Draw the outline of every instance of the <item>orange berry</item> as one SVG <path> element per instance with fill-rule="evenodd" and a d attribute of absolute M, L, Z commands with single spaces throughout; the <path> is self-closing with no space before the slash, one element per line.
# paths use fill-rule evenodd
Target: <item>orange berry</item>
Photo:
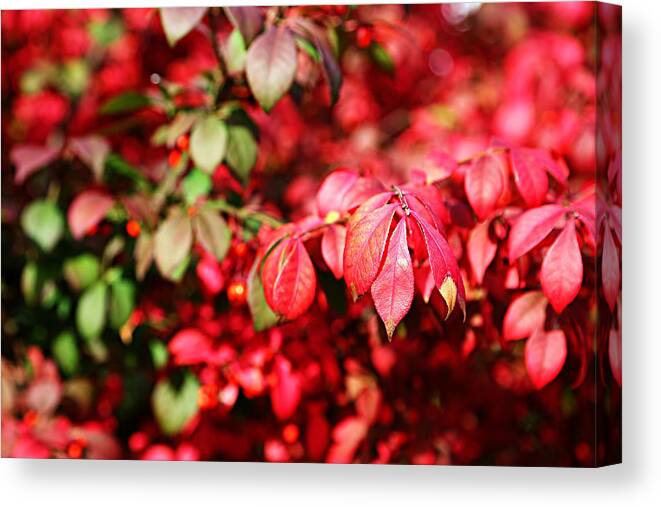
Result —
<path fill-rule="evenodd" d="M 24 415 L 23 420 L 27 426 L 33 426 L 37 423 L 38 416 L 37 412 L 32 410 L 28 410 Z"/>
<path fill-rule="evenodd" d="M 140 236 L 139 235 L 141 231 L 141 227 L 139 223 L 135 220 L 129 220 L 126 225 L 126 230 L 128 235 L 135 238 L 135 237 Z"/>
<path fill-rule="evenodd" d="M 187 208 L 187 212 L 188 216 L 192 218 L 193 217 L 197 214 L 197 209 L 195 206 L 191 206 Z"/>
<path fill-rule="evenodd" d="M 82 458 L 85 447 L 86 442 L 82 439 L 77 439 L 70 443 L 67 448 L 67 456 L 72 459 L 77 459 Z"/>
<path fill-rule="evenodd" d="M 180 135 L 177 139 L 175 144 L 178 149 L 182 151 L 186 151 L 188 149 L 189 145 L 189 139 L 188 135 L 183 134 L 185 135 Z"/>
<path fill-rule="evenodd" d="M 210 409 L 215 407 L 218 403 L 218 387 L 214 384 L 207 384 L 201 386 L 198 391 L 198 406 L 202 409 Z"/>
<path fill-rule="evenodd" d="M 295 424 L 291 423 L 286 425 L 283 429 L 282 434 L 283 439 L 286 443 L 291 444 L 295 443 L 299 437 L 299 427 Z"/>
<path fill-rule="evenodd" d="M 227 294 L 230 304 L 236 305 L 243 304 L 246 300 L 247 292 L 246 285 L 244 281 L 233 281 L 229 286 L 227 290 Z"/>
<path fill-rule="evenodd" d="M 168 156 L 168 164 L 170 167 L 174 167 L 178 166 L 181 160 L 181 152 L 177 150 L 171 150 Z"/>

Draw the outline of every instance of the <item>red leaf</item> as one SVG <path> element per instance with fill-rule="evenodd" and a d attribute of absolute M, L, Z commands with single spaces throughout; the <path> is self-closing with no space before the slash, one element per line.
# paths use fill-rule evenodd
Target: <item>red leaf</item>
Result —
<path fill-rule="evenodd" d="M 517 340 L 526 338 L 539 330 L 542 330 L 546 319 L 546 309 L 548 301 L 541 291 L 532 291 L 522 295 L 513 301 L 509 306 L 506 312 L 503 323 L 503 338 L 507 341 Z"/>
<path fill-rule="evenodd" d="M 544 202 L 548 188 L 548 178 L 546 174 L 542 159 L 537 155 L 537 150 L 520 148 L 510 150 L 511 167 L 514 177 L 515 183 L 523 199 L 529 207 L 535 207 L 540 205 Z"/>
<path fill-rule="evenodd" d="M 554 204 L 550 204 L 524 212 L 516 221 L 513 225 L 509 235 L 509 254 L 510 262 L 514 261 L 529 251 L 542 241 L 553 229 L 565 212 L 565 207 Z"/>
<path fill-rule="evenodd" d="M 16 168 L 15 177 L 15 183 L 20 184 L 29 176 L 38 169 L 49 164 L 57 157 L 60 151 L 59 148 L 55 148 L 47 146 L 31 145 L 24 145 L 20 146 L 15 146 L 10 152 L 10 159 L 12 163 Z"/>
<path fill-rule="evenodd" d="M 486 270 L 494 258 L 497 250 L 497 244 L 490 239 L 489 233 L 490 221 L 487 220 L 475 226 L 469 236 L 467 244 L 467 255 L 476 280 L 478 284 L 482 283 Z"/>
<path fill-rule="evenodd" d="M 346 228 L 341 225 L 332 225 L 326 229 L 323 235 L 321 243 L 321 249 L 324 260 L 337 279 L 343 278 L 343 260 L 346 241 Z"/>
<path fill-rule="evenodd" d="M 284 239 L 266 259 L 263 269 L 263 279 L 265 296 L 269 305 L 275 312 L 289 320 L 293 320 L 303 314 L 313 302 L 316 289 L 316 277 L 313 265 L 307 250 L 300 239 Z"/>
<path fill-rule="evenodd" d="M 309 417 L 305 433 L 305 444 L 307 457 L 312 461 L 318 462 L 322 460 L 327 447 L 330 433 L 330 426 L 325 418 L 322 415 L 314 414 Z"/>
<path fill-rule="evenodd" d="M 316 196 L 317 207 L 319 215 L 324 218 L 332 211 L 340 212 L 344 211 L 343 201 L 346 194 L 351 189 L 358 179 L 358 175 L 352 171 L 341 169 L 333 172 L 325 178 Z"/>
<path fill-rule="evenodd" d="M 434 287 L 435 287 L 433 275 L 430 267 L 428 263 L 426 263 L 417 268 L 414 273 L 416 286 L 422 296 L 425 303 L 429 303 Z"/>
<path fill-rule="evenodd" d="M 291 364 L 287 359 L 278 355 L 275 359 L 274 372 L 274 383 L 270 392 L 273 411 L 277 418 L 281 420 L 285 420 L 291 417 L 295 412 L 299 404 L 301 396 L 301 380 L 299 375 L 292 371 Z"/>
<path fill-rule="evenodd" d="M 81 239 L 87 232 L 91 228 L 99 223 L 106 215 L 114 203 L 113 199 L 106 193 L 96 190 L 86 190 L 77 196 L 71 204 L 68 210 L 68 221 L 72 236 L 76 239 Z"/>
<path fill-rule="evenodd" d="M 558 313 L 562 312 L 567 305 L 575 298 L 580 289 L 583 276 L 583 265 L 580 250 L 577 239 L 574 220 L 570 220 L 548 251 L 543 261 L 540 276 L 542 288 L 554 309 Z"/>
<path fill-rule="evenodd" d="M 398 204 L 392 204 L 384 205 L 390 195 L 386 194 L 385 201 L 382 193 L 365 202 L 355 213 L 348 226 L 344 256 L 344 274 L 346 282 L 355 300 L 369 289 L 376 278 L 384 252 L 391 223 Z M 381 207 L 373 208 L 378 203 Z"/>
<path fill-rule="evenodd" d="M 179 365 L 190 365 L 212 361 L 214 354 L 212 343 L 208 336 L 196 329 L 192 328 L 189 328 L 178 331 L 168 344 L 168 349 L 174 360 L 174 364 Z"/>
<path fill-rule="evenodd" d="M 413 299 L 414 279 L 412 265 L 407 242 L 406 220 L 401 219 L 391 235 L 389 246 L 382 269 L 371 287 L 371 294 L 377 311 L 385 325 L 389 341 L 397 325 L 409 310 Z"/>
<path fill-rule="evenodd" d="M 566 340 L 564 332 L 560 330 L 555 330 L 549 332 L 539 331 L 533 334 L 526 343 L 525 352 L 525 362 L 528 374 L 535 388 L 541 389 L 555 378 L 561 370 L 564 364 L 567 352 L 566 345 Z"/>
<path fill-rule="evenodd" d="M 472 207 L 480 220 L 485 219 L 494 209 L 498 200 L 504 189 L 503 175 L 498 161 L 493 155 L 485 155 L 476 160 L 467 170 L 465 178 L 465 192 Z"/>
<path fill-rule="evenodd" d="M 604 227 L 604 240 L 602 254 L 601 272 L 603 289 L 604 295 L 609 307 L 612 312 L 615 307 L 620 290 L 621 276 L 620 264 L 618 252 L 609 226 Z"/>
<path fill-rule="evenodd" d="M 609 336 L 608 351 L 609 360 L 612 373 L 615 379 L 620 386 L 622 385 L 622 340 L 621 333 L 614 329 L 611 329 Z"/>
<path fill-rule="evenodd" d="M 429 258 L 429 262 L 431 270 L 436 286 L 439 290 L 442 297 L 448 308 L 448 315 L 453 311 L 456 302 L 458 302 L 465 318 L 465 291 L 462 278 L 454 255 L 446 239 L 434 228 L 430 225 L 419 215 L 413 210 L 410 215 L 417 221 L 419 227 L 423 234 Z"/>

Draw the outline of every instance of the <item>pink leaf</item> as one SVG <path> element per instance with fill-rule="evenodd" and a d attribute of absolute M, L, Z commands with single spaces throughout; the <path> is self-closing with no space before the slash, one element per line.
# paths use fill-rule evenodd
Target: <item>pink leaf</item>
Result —
<path fill-rule="evenodd" d="M 497 250 L 497 244 L 490 239 L 489 233 L 490 221 L 480 223 L 474 227 L 469 236 L 467 244 L 467 255 L 476 280 L 478 284 L 482 283 L 487 268 L 494 258 Z"/>
<path fill-rule="evenodd" d="M 465 192 L 472 207 L 480 220 L 485 219 L 494 209 L 504 189 L 504 184 L 502 171 L 499 165 L 499 161 L 493 155 L 485 155 L 476 160 L 467 170 L 465 178 Z"/>
<path fill-rule="evenodd" d="M 525 362 L 528 374 L 535 388 L 540 389 L 556 378 L 565 363 L 567 351 L 566 346 L 566 340 L 564 332 L 560 330 L 556 330 L 548 332 L 540 331 L 533 334 L 526 343 L 525 350 Z"/>
<path fill-rule="evenodd" d="M 332 436 L 334 442 L 328 452 L 326 460 L 329 463 L 348 463 L 352 462 L 356 450 L 359 444 L 363 441 L 367 434 L 368 428 L 368 423 L 360 417 L 350 416 L 344 419 L 333 429 Z"/>
<path fill-rule="evenodd" d="M 448 316 L 452 311 L 457 301 L 465 317 L 465 291 L 462 278 L 458 266 L 457 261 L 447 241 L 441 234 L 413 210 L 410 215 L 417 221 L 418 226 L 422 232 L 427 249 L 431 271 L 436 285 L 448 308 Z"/>
<path fill-rule="evenodd" d="M 15 146 L 10 152 L 10 160 L 16 169 L 15 176 L 15 182 L 20 185 L 29 176 L 38 169 L 49 164 L 57 157 L 60 151 L 59 148 L 55 148 L 47 146 L 31 145 Z"/>
<path fill-rule="evenodd" d="M 213 358 L 214 353 L 212 343 L 209 337 L 197 329 L 191 328 L 188 328 L 178 331 L 168 344 L 168 350 L 174 359 L 174 363 L 178 365 L 190 365 L 208 362 Z"/>
<path fill-rule="evenodd" d="M 614 329 L 611 329 L 609 336 L 608 349 L 608 355 L 612 373 L 615 379 L 620 386 L 622 385 L 622 340 L 621 333 Z"/>
<path fill-rule="evenodd" d="M 413 299 L 414 285 L 414 279 L 411 259 L 407 243 L 406 220 L 401 219 L 392 234 L 383 266 L 371 288 L 371 294 L 377 311 L 385 325 L 388 337 L 390 340 L 397 325 L 409 310 Z"/>
<path fill-rule="evenodd" d="M 285 420 L 291 417 L 295 412 L 299 404 L 301 396 L 301 380 L 299 374 L 292 372 L 291 364 L 287 359 L 282 356 L 275 357 L 274 374 L 274 383 L 271 389 L 271 401 L 274 413 L 278 419 Z"/>
<path fill-rule="evenodd" d="M 324 218 L 332 211 L 340 212 L 344 211 L 343 200 L 348 191 L 351 189 L 358 179 L 358 175 L 352 171 L 341 169 L 333 172 L 325 178 L 316 196 L 317 207 L 319 215 Z"/>
<path fill-rule="evenodd" d="M 322 257 L 337 279 L 343 278 L 343 260 L 346 241 L 346 228 L 341 225 L 332 225 L 327 228 L 322 237 L 321 245 Z"/>
<path fill-rule="evenodd" d="M 554 309 L 558 313 L 562 312 L 565 308 L 577 295 L 581 286 L 583 275 L 583 266 L 580 249 L 577 240 L 574 220 L 570 220 L 547 252 L 541 267 L 540 277 L 542 288 Z"/>
<path fill-rule="evenodd" d="M 342 209 L 348 211 L 359 206 L 372 197 L 378 194 L 383 194 L 384 190 L 384 186 L 377 180 L 371 177 L 360 177 L 344 196 L 342 202 Z"/>
<path fill-rule="evenodd" d="M 523 199 L 529 207 L 535 207 L 540 205 L 544 202 L 548 188 L 548 178 L 544 169 L 543 161 L 536 154 L 536 150 L 521 148 L 510 150 L 511 165 L 516 186 Z"/>
<path fill-rule="evenodd" d="M 601 272 L 602 280 L 603 292 L 608 305 L 612 312 L 615 307 L 621 286 L 621 274 L 619 257 L 617 249 L 609 226 L 604 227 L 604 240 L 602 254 Z"/>
<path fill-rule="evenodd" d="M 513 301 L 509 306 L 506 312 L 503 323 L 503 338 L 507 341 L 517 340 L 526 338 L 539 330 L 543 329 L 546 317 L 546 309 L 548 301 L 541 291 L 532 291 L 522 295 Z"/>
<path fill-rule="evenodd" d="M 376 278 L 384 252 L 393 217 L 398 204 L 385 205 L 380 194 L 365 202 L 355 213 L 348 226 L 344 256 L 344 274 L 346 282 L 355 300 L 369 289 Z M 381 203 L 381 207 L 373 209 L 374 204 Z"/>
<path fill-rule="evenodd" d="M 103 219 L 114 204 L 112 197 L 105 193 L 97 190 L 86 190 L 77 196 L 71 204 L 68 210 L 68 221 L 72 236 L 76 239 L 81 239 L 87 232 L 91 228 L 96 225 Z"/>
<path fill-rule="evenodd" d="M 96 180 L 100 181 L 103 175 L 105 161 L 110 151 L 110 145 L 107 140 L 99 136 L 91 135 L 91 136 L 72 138 L 69 142 L 69 147 L 92 171 Z"/>
<path fill-rule="evenodd" d="M 509 254 L 510 262 L 514 261 L 529 251 L 542 241 L 553 229 L 565 212 L 565 208 L 559 205 L 551 204 L 527 211 L 520 215 L 513 225 L 509 235 Z"/>
<path fill-rule="evenodd" d="M 418 267 L 414 273 L 416 286 L 422 296 L 425 303 L 429 303 L 435 284 L 432 272 L 428 262 Z"/>

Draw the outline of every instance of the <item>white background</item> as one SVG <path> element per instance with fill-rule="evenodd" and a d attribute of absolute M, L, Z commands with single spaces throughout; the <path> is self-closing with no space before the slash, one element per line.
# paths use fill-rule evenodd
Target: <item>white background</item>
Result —
<path fill-rule="evenodd" d="M 622 0 L 624 16 L 624 233 L 626 240 L 624 259 L 624 465 L 600 469 L 553 469 L 369 466 L 240 464 L 230 463 L 178 463 L 0 460 L 0 505 L 62 505 L 127 506 L 151 504 L 158 507 L 180 505 L 260 505 L 264 506 L 287 505 L 397 505 L 403 507 L 422 505 L 533 505 L 537 507 L 575 505 L 622 506 L 659 504 L 661 500 L 661 348 L 659 278 L 661 251 L 661 161 L 659 155 L 661 148 L 661 1 Z M 198 5 L 210 2 L 190 0 L 87 1 L 79 0 L 22 1 L 0 0 L 1 8 L 81 7 L 167 5 Z M 302 3 L 263 0 L 243 2 L 219 0 L 226 4 Z"/>

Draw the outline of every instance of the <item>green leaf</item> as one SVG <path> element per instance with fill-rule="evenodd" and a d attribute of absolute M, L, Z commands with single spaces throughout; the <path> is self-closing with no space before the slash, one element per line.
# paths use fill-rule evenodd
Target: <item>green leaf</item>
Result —
<path fill-rule="evenodd" d="M 149 347 L 150 353 L 152 360 L 155 369 L 160 369 L 166 365 L 169 357 L 168 349 L 164 342 L 156 339 L 152 339 L 149 343 Z"/>
<path fill-rule="evenodd" d="M 287 26 L 281 25 L 277 27 L 273 26 L 257 37 L 248 50 L 246 64 L 246 72 L 249 85 L 255 97 L 264 110 L 269 111 L 276 103 L 289 89 L 294 81 L 297 63 L 296 45 L 293 37 Z"/>
<path fill-rule="evenodd" d="M 393 60 L 390 56 L 386 51 L 383 46 L 377 43 L 373 43 L 370 47 L 371 54 L 373 59 L 381 69 L 388 73 L 392 74 L 395 68 Z"/>
<path fill-rule="evenodd" d="M 223 57 L 225 61 L 227 70 L 230 75 L 234 75 L 242 73 L 245 69 L 246 57 L 247 54 L 245 42 L 239 30 L 235 29 L 231 33 L 226 40 L 222 48 Z"/>
<path fill-rule="evenodd" d="M 73 290 L 80 291 L 85 289 L 98 279 L 100 270 L 100 265 L 98 259 L 93 255 L 89 253 L 84 253 L 73 258 L 67 259 L 64 263 L 63 270 L 64 278 Z"/>
<path fill-rule="evenodd" d="M 99 110 L 101 114 L 105 114 L 107 115 L 128 113 L 145 107 L 151 104 L 151 100 L 146 96 L 137 92 L 132 91 L 117 95 L 111 98 L 102 105 Z"/>
<path fill-rule="evenodd" d="M 115 329 L 119 329 L 127 322 L 133 311 L 135 303 L 135 284 L 129 280 L 120 278 L 110 285 L 110 291 L 109 319 L 111 327 Z"/>
<path fill-rule="evenodd" d="M 321 63 L 321 55 L 316 48 L 314 44 L 305 38 L 301 37 L 297 37 L 296 40 L 297 46 L 308 54 L 312 60 L 316 63 Z"/>
<path fill-rule="evenodd" d="M 32 262 L 28 262 L 23 269 L 21 277 L 21 289 L 25 301 L 28 306 L 34 305 L 37 301 L 40 294 L 40 290 L 39 269 L 36 263 Z"/>
<path fill-rule="evenodd" d="M 197 379 L 194 375 L 187 373 L 184 378 L 182 385 L 178 390 L 166 379 L 159 381 L 156 385 L 152 394 L 152 408 L 156 419 L 163 433 L 169 436 L 175 435 L 181 431 L 196 415 L 198 411 L 198 395 L 199 383 Z"/>
<path fill-rule="evenodd" d="M 278 320 L 277 316 L 268 305 L 265 298 L 260 273 L 261 259 L 257 258 L 254 262 L 247 279 L 247 300 L 251 314 L 255 331 L 261 331 L 267 329 L 276 325 Z"/>
<path fill-rule="evenodd" d="M 104 46 L 109 45 L 121 37 L 124 31 L 124 26 L 120 19 L 116 17 L 112 17 L 107 20 L 94 20 L 90 23 L 89 28 L 90 35 L 93 37 L 96 42 Z"/>
<path fill-rule="evenodd" d="M 72 376 L 78 371 L 80 360 L 80 355 L 74 334 L 70 331 L 64 331 L 55 338 L 52 345 L 52 350 L 53 356 L 63 373 L 68 376 Z"/>
<path fill-rule="evenodd" d="M 244 183 L 248 180 L 251 171 L 257 161 L 258 151 L 258 147 L 253 136 L 249 129 L 243 126 L 229 126 L 229 138 L 226 158 L 228 163 L 234 171 Z"/>
<path fill-rule="evenodd" d="M 155 235 L 154 242 L 154 255 L 157 267 L 161 273 L 165 278 L 172 279 L 175 272 L 180 265 L 187 257 L 192 244 L 192 227 L 190 218 L 179 208 L 173 206 L 165 221 L 161 223 Z"/>
<path fill-rule="evenodd" d="M 78 96 L 86 89 L 90 79 L 90 70 L 87 63 L 84 59 L 68 60 L 57 72 L 56 80 L 58 88 L 66 93 L 74 96 Z"/>
<path fill-rule="evenodd" d="M 202 208 L 194 218 L 194 224 L 196 237 L 200 244 L 210 253 L 215 256 L 218 260 L 222 260 L 226 255 L 231 244 L 231 232 L 227 224 L 218 211 L 208 208 Z"/>
<path fill-rule="evenodd" d="M 160 11 L 161 22 L 167 39 L 170 46 L 174 46 L 179 40 L 185 36 L 198 25 L 207 11 L 207 7 L 176 7 L 172 8 L 161 8 Z"/>
<path fill-rule="evenodd" d="M 61 210 L 53 203 L 49 201 L 41 200 L 32 202 L 22 213 L 21 222 L 23 228 L 26 234 L 38 244 L 44 251 L 48 252 L 52 250 L 61 237 L 64 231 L 64 219 Z"/>
<path fill-rule="evenodd" d="M 195 164 L 200 168 L 206 172 L 211 173 L 215 170 L 216 166 L 221 163 L 226 153 L 228 136 L 226 124 L 214 116 L 207 116 L 196 121 L 191 134 L 190 141 L 190 153 Z"/>
<path fill-rule="evenodd" d="M 76 323 L 78 330 L 83 337 L 90 341 L 94 340 L 100 336 L 104 328 L 106 320 L 107 294 L 107 285 L 102 281 L 97 281 L 87 289 L 83 293 L 78 303 L 76 314 Z"/>
<path fill-rule="evenodd" d="M 199 197 L 203 197 L 208 195 L 212 187 L 212 181 L 210 176 L 206 173 L 194 167 L 189 174 L 182 180 L 182 188 L 185 202 L 190 205 L 195 203 Z"/>

